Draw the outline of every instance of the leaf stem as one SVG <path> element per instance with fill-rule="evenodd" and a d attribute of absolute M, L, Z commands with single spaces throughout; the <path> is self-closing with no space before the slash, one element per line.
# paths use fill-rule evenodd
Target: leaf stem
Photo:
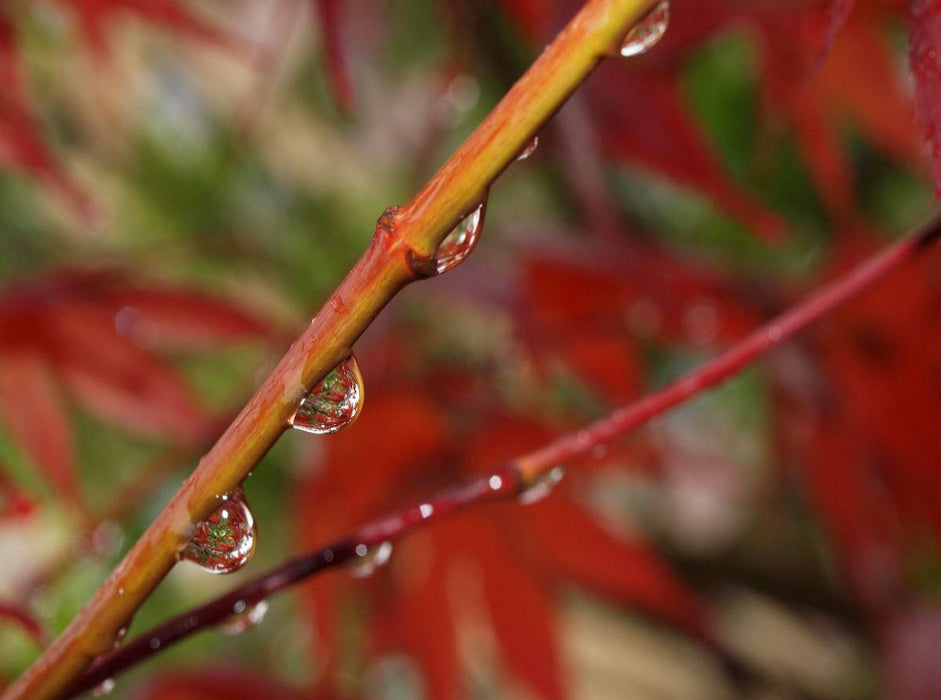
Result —
<path fill-rule="evenodd" d="M 94 686 L 192 634 L 220 624 L 235 614 L 294 584 L 327 569 L 354 562 L 358 557 L 357 545 L 371 547 L 397 538 L 473 505 L 517 497 L 538 478 L 566 460 L 589 455 L 597 445 L 611 441 L 698 394 L 730 378 L 843 303 L 871 287 L 890 272 L 924 252 L 941 237 L 941 215 L 916 231 L 819 289 L 802 302 L 768 322 L 719 355 L 667 387 L 621 409 L 579 431 L 565 435 L 545 447 L 516 458 L 487 475 L 435 495 L 399 513 L 367 525 L 317 551 L 296 558 L 210 602 L 182 614 L 146 632 L 106 656 L 101 657 L 70 691 L 73 695 Z"/>

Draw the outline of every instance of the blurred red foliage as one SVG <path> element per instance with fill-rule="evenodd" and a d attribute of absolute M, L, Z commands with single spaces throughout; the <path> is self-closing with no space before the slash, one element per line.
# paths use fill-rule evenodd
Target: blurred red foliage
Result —
<path fill-rule="evenodd" d="M 213 348 L 232 342 L 272 338 L 271 326 L 231 304 L 196 291 L 142 286 L 121 272 L 67 270 L 38 276 L 0 290 L 0 415 L 16 441 L 57 492 L 81 512 L 87 511 L 76 478 L 76 458 L 70 417 L 62 390 L 66 390 L 81 406 L 104 421 L 143 438 L 163 440 L 178 446 L 194 445 L 204 439 L 212 420 L 173 364 L 163 356 L 168 350 Z M 8 508 L 21 510 L 22 497 L 11 490 L 5 499 Z"/>
<path fill-rule="evenodd" d="M 937 612 L 918 607 L 910 560 L 917 546 L 941 540 L 938 426 L 941 422 L 941 292 L 938 255 L 932 255 L 838 313 L 799 348 L 800 382 L 769 369 L 780 463 L 797 456 L 803 485 L 840 561 L 844 583 L 882 640 L 891 682 L 903 688 L 929 664 L 898 658 L 896 639 L 923 655 L 922 629 L 937 630 Z M 579 502 L 579 478 L 569 478 L 545 500 L 526 508 L 501 503 L 472 512 L 401 542 L 390 566 L 366 581 L 331 572 L 304 592 L 326 670 L 321 690 L 331 694 L 341 666 L 340 619 L 352 599 L 366 600 L 369 652 L 406 651 L 421 665 L 431 698 L 463 697 L 458 621 L 475 605 L 486 611 L 508 672 L 541 697 L 565 698 L 553 600 L 563 586 L 575 582 L 709 643 L 714 639 L 710 605 L 641 534 L 614 534 Z M 882 26 L 901 16 L 901 4 L 867 1 L 786 3 L 671 0 L 671 28 L 664 41 L 639 61 L 605 63 L 583 93 L 600 156 L 632 164 L 702 193 L 761 237 L 775 239 L 785 228 L 779 216 L 727 173 L 683 99 L 675 66 L 721 31 L 739 26 L 760 51 L 760 94 L 768 114 L 787 122 L 833 225 L 849 226 L 858 215 L 849 157 L 838 130 L 846 118 L 878 148 L 904 164 L 920 167 L 922 150 L 913 128 L 916 111 L 900 86 Z M 40 278 L 0 293 L 0 412 L 13 435 L 61 494 L 83 508 L 63 390 L 101 418 L 141 436 L 189 444 L 205 431 L 208 415 L 161 351 L 169 344 L 199 347 L 265 336 L 267 327 L 245 313 L 195 293 L 139 288 L 120 276 L 68 272 Z M 520 261 L 522 281 L 511 302 L 528 363 L 543 380 L 561 364 L 608 407 L 632 400 L 647 390 L 643 354 L 647 344 L 711 350 L 732 343 L 757 325 L 771 307 L 794 301 L 789 290 L 753 291 L 648 244 L 632 243 L 617 248 L 546 251 Z M 495 398 L 498 380 L 459 363 L 414 363 L 413 330 L 402 324 L 378 340 L 386 380 L 369 383 L 369 404 L 354 428 L 326 440 L 323 460 L 299 480 L 293 516 L 299 547 L 315 548 L 377 514 L 416 501 L 434 488 L 473 475 L 542 444 L 574 423 L 503 405 Z M 0 71 L 9 89 L 0 98 L 0 159 L 80 198 L 44 148 L 22 86 L 15 34 L 0 4 Z M 941 7 L 936 1 L 910 0 L 908 16 L 917 109 L 930 146 L 936 180 L 941 181 L 938 62 Z M 74 2 L 92 48 L 103 50 L 107 25 L 118 13 L 133 13 L 216 44 L 233 44 L 174 2 Z M 264 692 L 292 698 L 295 691 L 238 673 L 211 671 L 153 682 L 143 697 L 214 697 L 256 697 Z M 354 95 L 341 46 L 341 0 L 317 0 L 332 85 L 339 107 L 351 109 Z M 502 0 L 505 16 L 535 45 L 545 40 L 574 4 L 544 0 Z M 584 467 L 630 464 L 657 479 L 657 447 L 639 439 Z M 831 268 L 841 269 L 875 248 L 864 235 L 844 232 Z M 4 516 L 28 510 L 28 500 L 12 484 L 0 480 Z"/>

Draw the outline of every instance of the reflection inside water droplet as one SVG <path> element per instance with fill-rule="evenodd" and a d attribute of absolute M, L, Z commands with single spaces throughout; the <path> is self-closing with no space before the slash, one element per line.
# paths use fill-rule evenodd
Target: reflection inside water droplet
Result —
<path fill-rule="evenodd" d="M 360 544 L 355 548 L 356 558 L 351 561 L 348 566 L 352 575 L 357 578 L 365 578 L 373 574 L 378 569 L 387 564 L 391 557 L 393 549 L 393 544 L 387 540 L 379 544 L 369 547 L 364 544 Z"/>
<path fill-rule="evenodd" d="M 290 422 L 292 428 L 314 434 L 329 434 L 337 432 L 348 426 L 357 418 L 362 406 L 364 394 L 364 386 L 362 376 L 355 356 L 351 354 L 326 375 L 301 402 Z"/>
<path fill-rule="evenodd" d="M 483 223 L 486 207 L 486 202 L 482 202 L 468 215 L 461 220 L 444 239 L 439 246 L 434 257 L 435 270 L 439 275 L 454 268 L 470 255 L 477 242 Z"/>
<path fill-rule="evenodd" d="M 234 614 L 221 623 L 220 628 L 225 634 L 234 635 L 239 634 L 260 624 L 263 620 L 268 610 L 268 605 L 267 601 L 263 600 L 254 605 L 249 606 L 243 601 L 238 601 L 233 607 Z"/>
<path fill-rule="evenodd" d="M 529 505 L 540 501 L 548 496 L 563 478 L 565 473 L 563 467 L 557 466 L 539 476 L 519 494 L 518 501 L 524 505 Z"/>
<path fill-rule="evenodd" d="M 254 552 L 257 536 L 254 518 L 247 504 L 243 490 L 239 488 L 220 498 L 218 507 L 210 516 L 196 525 L 194 536 L 182 552 L 182 558 L 194 562 L 208 572 L 220 574 L 236 571 L 246 564 Z"/>
<path fill-rule="evenodd" d="M 646 52 L 659 42 L 666 32 L 669 22 L 669 0 L 664 0 L 655 6 L 635 25 L 631 28 L 625 36 L 620 49 L 620 54 L 625 57 L 632 57 Z"/>

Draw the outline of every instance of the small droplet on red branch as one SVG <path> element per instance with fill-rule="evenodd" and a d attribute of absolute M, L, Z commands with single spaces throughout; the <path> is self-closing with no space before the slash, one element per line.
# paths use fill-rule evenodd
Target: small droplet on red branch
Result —
<path fill-rule="evenodd" d="M 537 150 L 539 143 L 539 139 L 538 135 L 533 137 L 531 141 L 520 151 L 515 160 L 520 161 L 527 159 Z"/>
<path fill-rule="evenodd" d="M 351 354 L 326 375 L 301 402 L 290 422 L 291 428 L 318 435 L 336 433 L 353 423 L 358 416 L 362 406 L 364 394 L 364 386 L 362 376 L 356 358 Z"/>
<path fill-rule="evenodd" d="M 564 468 L 560 466 L 557 466 L 540 475 L 534 480 L 519 494 L 518 501 L 524 505 L 528 505 L 539 502 L 549 495 L 563 478 L 565 473 Z"/>
<path fill-rule="evenodd" d="M 221 497 L 219 506 L 211 515 L 196 525 L 194 536 L 182 552 L 182 558 L 196 564 L 206 571 L 216 574 L 230 573 L 239 569 L 249 561 L 255 550 L 257 534 L 254 518 L 246 502 L 243 490 L 239 488 Z"/>
<path fill-rule="evenodd" d="M 387 564 L 391 557 L 393 549 L 393 544 L 387 540 L 377 545 L 369 546 L 362 543 L 356 546 L 355 551 L 356 557 L 347 565 L 352 576 L 356 578 L 367 578 Z"/>
<path fill-rule="evenodd" d="M 620 48 L 621 56 L 630 57 L 642 54 L 646 52 L 659 42 L 666 32 L 669 24 L 669 0 L 664 0 L 655 6 L 636 24 L 626 34 Z"/>
<path fill-rule="evenodd" d="M 433 258 L 434 267 L 437 274 L 441 274 L 454 268 L 470 255 L 476 245 L 483 223 L 486 207 L 486 201 L 483 201 L 469 214 L 461 220 L 443 240 L 439 246 Z"/>
<path fill-rule="evenodd" d="M 111 694 L 115 686 L 115 681 L 109 677 L 93 688 L 92 693 L 92 697 L 102 697 Z"/>
<path fill-rule="evenodd" d="M 263 600 L 253 605 L 249 605 L 244 601 L 240 600 L 233 607 L 233 615 L 221 623 L 220 627 L 223 633 L 230 635 L 236 635 L 246 631 L 256 626 L 262 622 L 268 610 L 268 602 Z"/>

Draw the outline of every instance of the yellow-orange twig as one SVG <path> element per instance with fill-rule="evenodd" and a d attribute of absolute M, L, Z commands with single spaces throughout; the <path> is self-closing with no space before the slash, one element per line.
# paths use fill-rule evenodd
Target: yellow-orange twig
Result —
<path fill-rule="evenodd" d="M 195 523 L 215 509 L 217 496 L 237 487 L 286 428 L 298 404 L 311 387 L 348 354 L 353 343 L 386 304 L 403 286 L 421 276 L 450 227 L 484 198 L 492 182 L 605 55 L 615 50 L 626 31 L 653 6 L 656 0 L 590 0 L 477 129 L 408 205 L 385 212 L 369 247 L 306 330 L 169 503 L 65 631 L 3 695 L 2 700 L 59 698 L 94 658 L 110 650 L 117 633 L 177 561 L 178 554 L 191 537 Z"/>

